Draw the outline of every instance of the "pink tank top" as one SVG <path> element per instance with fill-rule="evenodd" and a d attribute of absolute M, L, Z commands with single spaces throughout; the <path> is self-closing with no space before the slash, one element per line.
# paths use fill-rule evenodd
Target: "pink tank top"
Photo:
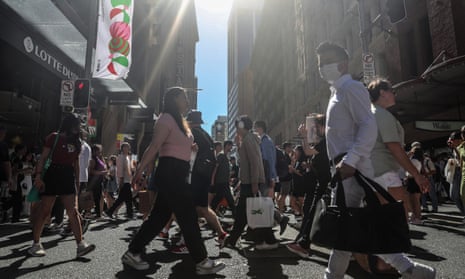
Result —
<path fill-rule="evenodd" d="M 183 133 L 172 116 L 166 113 L 162 113 L 157 121 L 156 120 L 155 126 L 162 125 L 170 130 L 169 134 L 163 143 L 159 151 L 160 157 L 173 157 L 185 161 L 189 161 L 191 156 L 191 149 L 193 142 L 193 136 L 189 129 L 187 136 Z"/>

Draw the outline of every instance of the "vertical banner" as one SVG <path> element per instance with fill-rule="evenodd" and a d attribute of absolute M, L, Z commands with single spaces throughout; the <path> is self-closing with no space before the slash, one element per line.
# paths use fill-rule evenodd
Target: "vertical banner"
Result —
<path fill-rule="evenodd" d="M 126 78 L 129 72 L 131 61 L 132 31 L 132 20 L 134 7 L 133 0 L 100 0 L 98 20 L 98 25 L 96 49 L 93 76 L 95 78 L 110 79 L 114 80 L 119 79 Z"/>

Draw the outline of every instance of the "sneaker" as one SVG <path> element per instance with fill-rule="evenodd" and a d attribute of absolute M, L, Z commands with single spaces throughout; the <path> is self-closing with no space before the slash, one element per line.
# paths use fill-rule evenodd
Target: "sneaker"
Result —
<path fill-rule="evenodd" d="M 81 221 L 82 234 L 84 235 L 87 231 L 89 227 L 90 223 L 90 220 L 88 219 L 83 218 Z"/>
<path fill-rule="evenodd" d="M 420 263 L 414 262 L 414 265 L 402 274 L 402 278 L 409 279 L 434 279 L 436 275 L 436 270 L 433 268 L 429 266 Z"/>
<path fill-rule="evenodd" d="M 115 216 L 107 211 L 103 211 L 102 214 L 103 216 L 114 220 L 115 218 L 116 220 Z"/>
<path fill-rule="evenodd" d="M 70 226 L 67 226 L 65 227 L 61 230 L 59 234 L 63 237 L 72 236 L 73 234 L 72 230 L 71 230 Z"/>
<path fill-rule="evenodd" d="M 224 248 L 226 241 L 229 237 L 229 234 L 227 233 L 222 234 L 224 235 L 218 236 L 218 238 L 217 242 L 219 243 L 219 247 L 220 249 Z"/>
<path fill-rule="evenodd" d="M 223 262 L 219 261 L 215 261 L 209 258 L 206 258 L 206 259 L 196 265 L 196 274 L 199 275 L 203 275 L 214 274 L 220 271 L 225 268 L 225 264 Z"/>
<path fill-rule="evenodd" d="M 264 242 L 260 244 L 256 244 L 255 247 L 258 250 L 270 250 L 277 249 L 279 245 L 279 243 L 277 242 L 270 244 L 269 244 L 265 242 Z"/>
<path fill-rule="evenodd" d="M 280 228 L 280 230 L 279 234 L 282 235 L 286 229 L 289 221 L 289 217 L 285 216 L 283 216 L 279 224 Z"/>
<path fill-rule="evenodd" d="M 183 245 L 182 246 L 178 246 L 172 249 L 171 252 L 175 254 L 189 254 L 189 250 L 188 250 L 187 246 Z"/>
<path fill-rule="evenodd" d="M 29 255 L 36 257 L 42 257 L 46 255 L 46 253 L 42 245 L 43 244 L 38 243 L 34 243 L 31 248 L 30 247 L 27 251 Z"/>
<path fill-rule="evenodd" d="M 51 223 L 48 227 L 47 229 L 51 232 L 58 232 L 63 226 L 63 222 L 59 223 Z"/>
<path fill-rule="evenodd" d="M 84 241 L 82 241 L 78 244 L 77 251 L 77 258 L 81 257 L 91 252 L 95 249 L 96 246 L 93 244 L 89 244 Z"/>
<path fill-rule="evenodd" d="M 298 255 L 303 258 L 307 259 L 311 257 L 309 250 L 306 249 L 301 246 L 297 243 L 291 243 L 286 245 L 286 248 L 291 252 Z"/>
<path fill-rule="evenodd" d="M 160 232 L 158 235 L 158 238 L 164 240 L 168 240 L 169 238 L 169 233 L 167 232 L 162 232 L 164 231 Z"/>
<path fill-rule="evenodd" d="M 417 225 L 423 225 L 423 221 L 420 219 L 416 218 L 412 218 L 409 222 L 410 224 Z"/>
<path fill-rule="evenodd" d="M 136 270 L 146 270 L 150 268 L 149 263 L 145 261 L 141 258 L 140 254 L 136 254 L 131 252 L 128 250 L 123 255 L 121 259 L 123 264 L 127 265 Z"/>

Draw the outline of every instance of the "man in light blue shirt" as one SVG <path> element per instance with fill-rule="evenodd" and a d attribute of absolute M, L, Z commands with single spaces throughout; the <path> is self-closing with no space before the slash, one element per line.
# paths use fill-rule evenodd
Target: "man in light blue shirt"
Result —
<path fill-rule="evenodd" d="M 348 65 L 349 57 L 346 50 L 335 44 L 326 42 L 319 45 L 316 51 L 318 56 L 318 64 L 321 77 L 330 84 L 331 96 L 328 104 L 326 116 L 327 121 L 326 128 L 326 135 L 328 155 L 333 164 L 333 171 L 338 171 L 342 176 L 346 207 L 360 207 L 364 196 L 363 188 L 359 186 L 354 177 L 356 169 L 369 178 L 373 178 L 374 172 L 370 157 L 377 138 L 377 126 L 375 117 L 371 110 L 371 103 L 369 94 L 364 85 L 360 82 L 353 80 L 349 73 Z M 332 249 L 325 275 L 325 279 L 343 279 L 349 263 L 352 252 Z M 386 262 L 402 272 L 402 278 L 431 278 L 423 276 L 422 270 L 413 265 L 406 270 L 401 268 L 402 263 L 395 254 L 383 254 L 378 256 Z"/>

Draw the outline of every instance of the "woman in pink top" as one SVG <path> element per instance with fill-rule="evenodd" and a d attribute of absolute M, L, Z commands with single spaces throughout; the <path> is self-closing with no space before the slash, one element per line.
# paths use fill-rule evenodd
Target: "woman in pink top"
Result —
<path fill-rule="evenodd" d="M 190 167 L 189 163 L 193 141 L 193 137 L 182 114 L 188 111 L 188 103 L 185 89 L 178 87 L 168 88 L 165 94 L 162 113 L 154 126 L 152 141 L 145 151 L 133 178 L 133 184 L 138 185 L 144 171 L 150 170 L 150 166 L 155 159 L 156 154 L 159 153 L 159 159 L 157 168 L 155 172 L 155 179 L 159 189 L 157 198 L 149 217 L 143 224 L 129 245 L 129 249 L 122 257 L 122 263 L 137 270 L 145 270 L 150 268 L 150 264 L 141 258 L 147 244 L 157 236 L 168 221 L 172 213 L 176 214 L 177 221 L 183 232 L 185 242 L 196 265 L 196 271 L 197 275 L 213 274 L 221 270 L 225 267 L 224 263 L 211 260 L 207 256 L 207 252 L 201 237 L 191 191 L 187 183 L 187 179 Z"/>

